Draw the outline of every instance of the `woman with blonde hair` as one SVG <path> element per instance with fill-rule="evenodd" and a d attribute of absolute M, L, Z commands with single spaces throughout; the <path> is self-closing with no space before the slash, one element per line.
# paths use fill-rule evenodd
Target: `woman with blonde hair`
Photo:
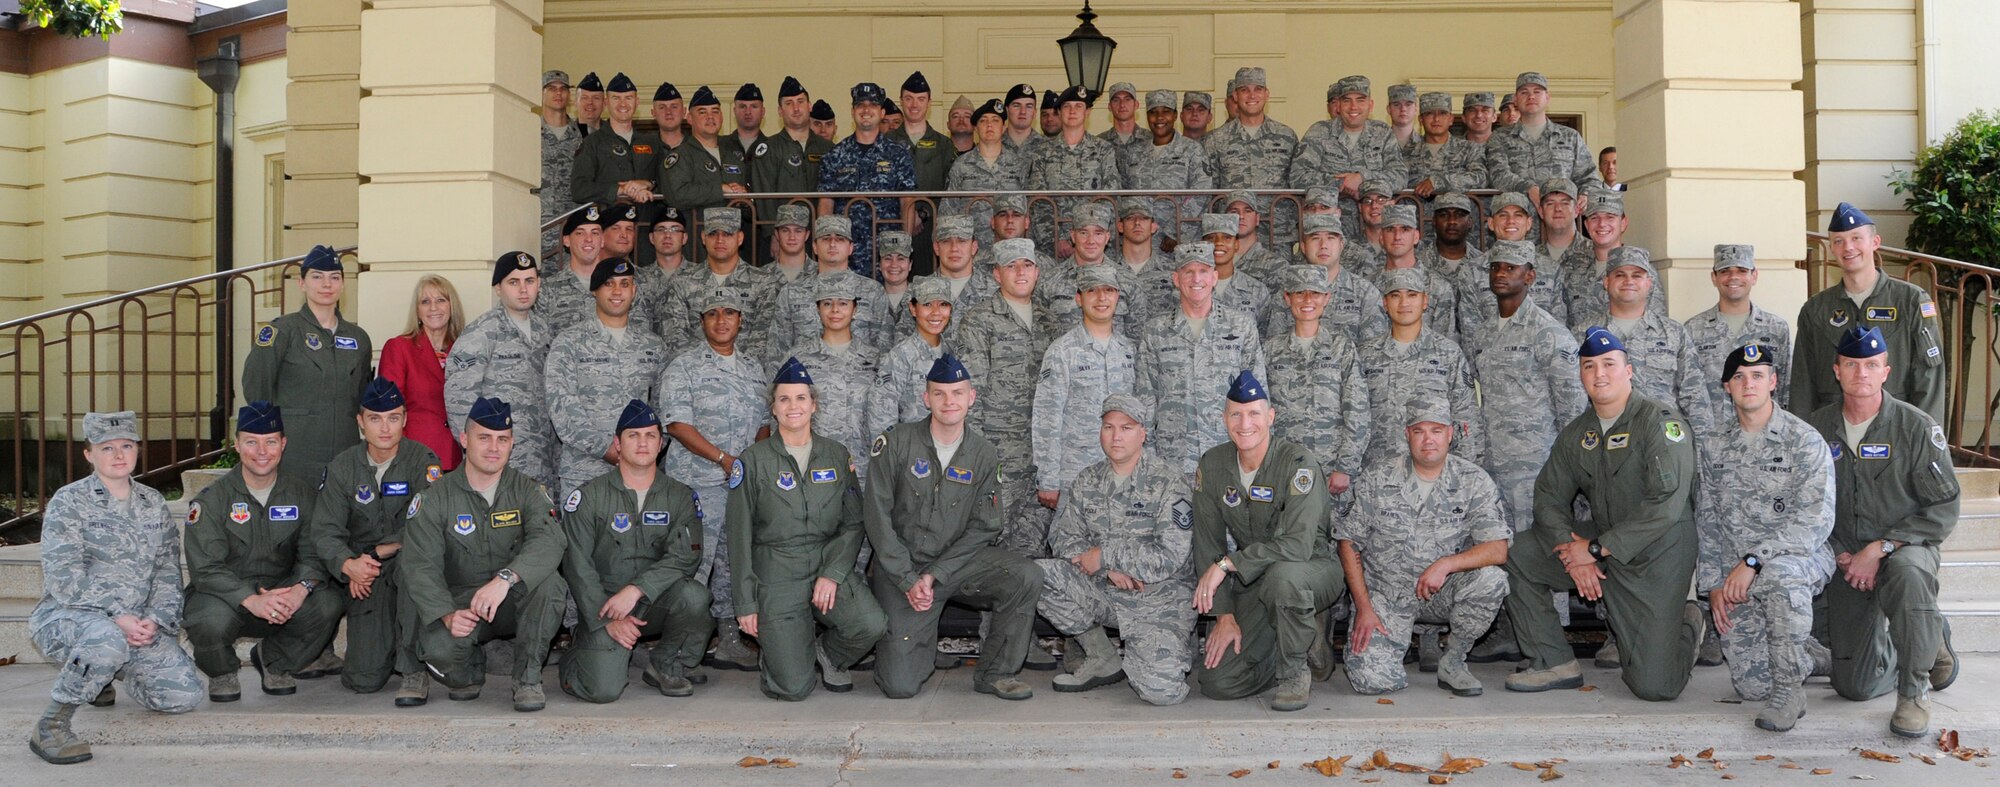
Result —
<path fill-rule="evenodd" d="M 453 469 L 461 462 L 462 453 L 449 428 L 444 403 L 445 359 L 465 325 L 461 301 L 453 285 L 441 275 L 427 274 L 420 278 L 415 287 L 408 326 L 403 334 L 384 343 L 378 375 L 395 383 L 404 394 L 408 413 L 406 434 L 438 454 L 445 472 Z"/>

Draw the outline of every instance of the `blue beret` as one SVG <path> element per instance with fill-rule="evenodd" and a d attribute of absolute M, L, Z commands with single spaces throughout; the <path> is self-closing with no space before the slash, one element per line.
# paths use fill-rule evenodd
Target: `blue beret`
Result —
<path fill-rule="evenodd" d="M 1842 335 L 1837 347 L 1837 354 L 1842 357 L 1853 358 L 1868 358 L 1887 353 L 1887 345 L 1881 330 L 1873 327 L 1865 328 L 1854 326 L 1847 329 Z"/>
<path fill-rule="evenodd" d="M 669 82 L 663 82 L 655 91 L 651 100 L 656 102 L 661 101 L 668 101 L 681 99 L 682 95 L 676 86 Z"/>
<path fill-rule="evenodd" d="M 360 405 L 363 410 L 385 413 L 405 406 L 405 398 L 396 384 L 386 378 L 378 377 L 371 381 L 362 394 Z"/>
<path fill-rule="evenodd" d="M 901 84 L 901 90 L 905 92 L 927 94 L 931 92 L 931 87 L 921 71 L 915 71 Z"/>
<path fill-rule="evenodd" d="M 832 108 L 825 100 L 816 100 L 809 114 L 810 119 L 824 122 L 834 120 L 836 117 Z"/>
<path fill-rule="evenodd" d="M 478 397 L 472 405 L 468 414 L 468 420 L 490 430 L 512 430 L 511 407 L 505 402 L 497 398 L 487 397 Z"/>
<path fill-rule="evenodd" d="M 636 277 L 635 271 L 631 263 L 623 257 L 611 257 L 599 261 L 593 269 L 589 281 L 590 288 L 593 292 L 615 277 Z"/>
<path fill-rule="evenodd" d="M 636 85 L 625 73 L 619 72 L 607 84 L 605 92 L 614 93 L 637 93 Z"/>
<path fill-rule="evenodd" d="M 795 77 L 787 75 L 784 79 L 781 85 L 779 93 L 780 99 L 798 95 L 804 95 L 808 92 Z"/>
<path fill-rule="evenodd" d="M 813 381 L 806 367 L 794 356 L 786 360 L 778 370 L 773 381 L 773 385 L 794 384 L 812 385 Z"/>
<path fill-rule="evenodd" d="M 1581 358 L 1595 357 L 1614 351 L 1624 352 L 1626 349 L 1621 340 L 1606 328 L 1599 326 L 1591 326 L 1586 331 L 1577 355 Z"/>
<path fill-rule="evenodd" d="M 1828 232 L 1841 232 L 1851 230 L 1864 225 L 1874 225 L 1873 220 L 1864 212 L 1847 202 L 1841 202 L 1837 207 L 1829 223 Z"/>
<path fill-rule="evenodd" d="M 337 272 L 343 271 L 338 254 L 330 247 L 323 245 L 315 245 L 305 256 L 301 264 L 302 272 L 318 270 L 322 271 Z"/>
<path fill-rule="evenodd" d="M 970 379 L 969 373 L 959 359 L 954 355 L 948 352 L 942 355 L 934 362 L 926 376 L 928 382 L 947 384 L 966 381 Z"/>
<path fill-rule="evenodd" d="M 689 109 L 705 106 L 719 106 L 719 101 L 709 86 L 703 85 L 696 90 L 688 103 Z"/>
<path fill-rule="evenodd" d="M 258 400 L 249 402 L 239 409 L 237 431 L 242 433 L 257 434 L 283 433 L 283 425 L 280 408 L 271 402 Z"/>
<path fill-rule="evenodd" d="M 592 92 L 603 92 L 603 86 L 598 75 L 594 72 L 588 72 L 583 79 L 578 82 L 576 86 L 578 90 Z"/>
<path fill-rule="evenodd" d="M 760 87 L 753 83 L 746 83 L 741 85 L 734 95 L 733 101 L 757 101 L 762 102 L 764 98 Z"/>
<path fill-rule="evenodd" d="M 616 435 L 628 430 L 661 426 L 660 420 L 654 408 L 645 402 L 634 398 L 628 402 L 618 419 L 615 430 Z"/>
<path fill-rule="evenodd" d="M 883 88 L 873 82 L 863 82 L 855 85 L 850 92 L 851 103 L 858 105 L 862 103 L 874 103 L 879 106 L 887 103 L 887 97 Z"/>
<path fill-rule="evenodd" d="M 1758 344 L 1751 344 L 1736 349 L 1727 356 L 1722 372 L 1721 382 L 1726 383 L 1734 377 L 1739 368 L 1747 366 L 1775 366 L 1775 354 L 1770 347 Z"/>
<path fill-rule="evenodd" d="M 1255 377 L 1251 370 L 1245 369 L 1240 372 L 1231 382 L 1227 395 L 1229 401 L 1240 403 L 1246 403 L 1267 400 L 1268 395 L 1264 385 Z"/>
<path fill-rule="evenodd" d="M 498 285 L 514 272 L 519 271 L 534 271 L 538 270 L 535 258 L 529 253 L 522 251 L 513 251 L 504 254 L 497 258 L 492 276 L 492 285 Z"/>

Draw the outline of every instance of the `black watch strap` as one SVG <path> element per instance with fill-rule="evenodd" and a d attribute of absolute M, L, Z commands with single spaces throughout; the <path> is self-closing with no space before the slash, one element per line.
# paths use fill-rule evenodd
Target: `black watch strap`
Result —
<path fill-rule="evenodd" d="M 1743 561 L 1745 565 L 1752 568 L 1754 573 L 1761 573 L 1763 566 L 1763 562 L 1755 553 L 1744 555 Z"/>

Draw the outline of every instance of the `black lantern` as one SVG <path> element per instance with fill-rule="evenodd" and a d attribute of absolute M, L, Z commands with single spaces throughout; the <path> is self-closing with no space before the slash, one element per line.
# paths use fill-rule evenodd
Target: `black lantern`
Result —
<path fill-rule="evenodd" d="M 1099 94 L 1105 89 L 1109 67 L 1116 42 L 1098 31 L 1092 22 L 1096 17 L 1086 0 L 1083 10 L 1077 16 L 1081 23 L 1072 33 L 1058 41 L 1070 85 L 1077 85 L 1087 88 L 1092 95 Z"/>

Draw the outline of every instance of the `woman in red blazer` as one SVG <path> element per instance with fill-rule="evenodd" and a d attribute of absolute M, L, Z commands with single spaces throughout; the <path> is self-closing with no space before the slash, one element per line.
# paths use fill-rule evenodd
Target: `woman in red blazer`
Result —
<path fill-rule="evenodd" d="M 442 276 L 427 274 L 417 281 L 407 331 L 384 343 L 378 375 L 397 384 L 405 397 L 408 409 L 406 435 L 433 450 L 441 458 L 443 470 L 450 471 L 460 463 L 463 452 L 449 429 L 444 406 L 444 364 L 451 347 L 464 327 L 463 311 L 455 288 Z"/>

